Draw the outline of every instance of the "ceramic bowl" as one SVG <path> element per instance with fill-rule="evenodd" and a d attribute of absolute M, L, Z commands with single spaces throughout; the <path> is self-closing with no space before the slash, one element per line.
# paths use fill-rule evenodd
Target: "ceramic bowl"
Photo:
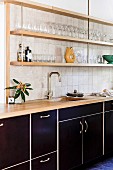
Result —
<path fill-rule="evenodd" d="M 113 64 L 113 55 L 104 55 L 102 56 L 108 63 L 109 64 Z"/>

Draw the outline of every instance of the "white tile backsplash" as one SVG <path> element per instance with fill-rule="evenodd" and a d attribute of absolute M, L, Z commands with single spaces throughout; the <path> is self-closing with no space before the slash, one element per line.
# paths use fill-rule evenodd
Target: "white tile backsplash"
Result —
<path fill-rule="evenodd" d="M 110 89 L 113 88 L 113 68 L 101 67 L 49 67 L 34 66 L 30 67 L 22 66 L 11 66 L 10 73 L 10 79 L 12 85 L 12 79 L 14 78 L 18 80 L 23 82 L 27 82 L 31 83 L 34 90 L 30 92 L 30 96 L 26 98 L 28 100 L 41 99 L 45 98 L 45 95 L 47 91 L 48 81 L 48 73 L 54 71 L 58 71 L 61 75 L 61 82 L 58 81 L 58 75 L 52 75 L 51 80 L 51 87 L 53 91 L 53 96 L 58 97 L 62 95 L 66 95 L 67 92 L 73 92 L 76 88 L 79 92 L 88 93 L 95 92 L 99 92 L 106 88 Z M 58 41 L 46 39 L 39 38 L 25 37 L 14 36 L 12 35 L 10 39 L 11 43 L 10 52 L 10 60 L 12 61 L 17 59 L 16 54 L 18 48 L 18 44 L 22 41 L 24 46 L 29 46 L 33 54 L 41 54 L 54 55 L 58 58 L 60 56 L 63 63 L 65 63 L 64 55 L 65 53 L 66 47 L 73 47 L 75 54 L 80 52 L 83 61 L 87 58 L 87 45 L 85 44 L 72 42 L 62 41 Z M 32 21 L 32 23 L 30 23 L 35 25 L 41 22 L 45 23 L 46 22 L 53 22 L 57 23 L 73 25 L 78 27 L 78 25 L 82 27 L 87 28 L 87 22 L 73 18 L 58 15 L 40 11 L 24 8 L 24 21 L 26 25 Z M 112 54 L 113 48 L 104 46 L 90 45 L 89 48 L 89 61 L 94 62 L 98 55 L 108 54 Z M 11 24 L 11 28 L 14 28 L 17 23 L 20 22 L 20 8 L 16 7 L 15 9 L 12 4 L 11 17 L 12 17 Z M 101 25 L 95 24 L 91 24 L 91 29 L 96 29 L 109 31 L 109 28 L 106 28 Z M 17 15 L 13 15 L 16 9 Z M 27 16 L 30 16 L 29 20 Z M 83 59 L 84 56 L 84 60 Z"/>

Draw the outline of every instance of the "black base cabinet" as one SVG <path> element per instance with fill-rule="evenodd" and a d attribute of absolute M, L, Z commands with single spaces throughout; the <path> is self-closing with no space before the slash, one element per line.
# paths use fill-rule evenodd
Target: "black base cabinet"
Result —
<path fill-rule="evenodd" d="M 96 158 L 100 157 L 101 155 L 102 157 L 103 151 L 103 114 L 99 113 L 101 114 L 91 115 L 93 116 L 88 116 L 84 118 L 83 117 L 84 126 L 83 143 L 83 162 L 85 163 L 95 159 Z"/>
<path fill-rule="evenodd" d="M 105 154 L 109 154 L 109 153 L 113 152 L 113 101 L 107 101 L 109 102 L 105 102 L 105 135 L 104 133 L 105 140 L 104 145 L 105 143 L 105 149 L 104 147 L 105 151 Z"/>
<path fill-rule="evenodd" d="M 57 170 L 57 154 L 55 153 L 51 153 L 53 154 L 49 154 L 45 156 L 43 156 L 39 158 L 32 160 L 32 168 L 30 169 L 35 170 Z"/>
<path fill-rule="evenodd" d="M 67 170 L 76 169 L 82 167 L 81 165 L 86 164 L 93 160 L 97 159 L 103 155 L 103 139 L 104 141 L 104 149 L 105 155 L 112 152 L 113 154 L 113 101 L 106 101 L 105 104 L 105 112 L 103 115 L 103 103 L 98 103 L 80 106 L 71 107 L 59 110 L 59 115 L 58 128 L 57 125 L 57 111 L 55 110 L 48 111 L 37 113 L 31 115 L 31 160 L 30 159 L 30 115 L 20 116 L 14 117 L 12 118 L 0 119 L 0 170 L 7 168 L 13 170 Z M 104 131 L 104 140 L 103 137 L 103 129 Z M 59 158 L 57 161 L 57 155 L 58 154 Z M 57 134 L 57 128 L 59 129 Z"/>
<path fill-rule="evenodd" d="M 82 121 L 81 119 L 77 119 L 75 120 L 71 120 L 64 122 L 59 123 L 59 164 L 60 170 L 67 170 L 82 164 L 82 136 L 80 132 L 81 128 L 80 122 Z"/>
<path fill-rule="evenodd" d="M 0 120 L 0 169 L 6 168 L 12 166 L 13 166 L 22 162 L 24 162 L 30 159 L 29 148 L 30 143 L 29 134 L 29 115 L 25 115 L 27 116 L 20 116 L 11 118 L 3 119 Z"/>
<path fill-rule="evenodd" d="M 79 106 L 74 107 L 65 109 L 61 109 L 59 112 L 59 169 L 62 170 L 69 170 L 77 167 L 85 163 L 95 159 L 101 156 L 102 156 L 103 152 L 103 103 L 97 103 L 95 104 L 94 104 Z"/>

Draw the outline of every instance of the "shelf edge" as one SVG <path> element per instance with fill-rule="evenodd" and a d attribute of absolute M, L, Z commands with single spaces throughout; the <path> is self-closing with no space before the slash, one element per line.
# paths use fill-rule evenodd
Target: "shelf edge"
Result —
<path fill-rule="evenodd" d="M 49 63 L 45 62 L 22 62 L 12 61 L 11 60 L 10 65 L 17 66 L 47 66 L 62 67 L 113 67 L 113 64 L 90 64 L 80 63 L 82 64 L 76 63 L 51 63 L 47 62 Z"/>

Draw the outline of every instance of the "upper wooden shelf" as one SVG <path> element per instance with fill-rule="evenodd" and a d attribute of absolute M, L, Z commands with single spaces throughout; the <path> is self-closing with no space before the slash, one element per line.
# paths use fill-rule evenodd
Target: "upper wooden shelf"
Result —
<path fill-rule="evenodd" d="M 105 66 L 109 67 L 113 67 L 113 64 L 96 64 L 82 63 L 57 63 L 43 62 L 22 62 L 12 61 L 11 60 L 10 65 L 17 66 L 51 66 L 55 67 L 53 66 L 58 67 L 93 67 L 91 66 L 96 67 L 107 67 Z"/>
<path fill-rule="evenodd" d="M 53 13 L 62 15 L 75 18 L 86 20 L 90 20 L 89 21 L 98 23 L 108 25 L 113 26 L 113 22 L 112 21 L 108 21 L 98 18 L 83 14 L 78 13 L 73 11 L 63 9 L 56 7 L 51 6 L 42 4 L 28 0 L 3 0 L 3 2 L 8 3 L 9 3 L 22 6 L 25 7 L 27 7 L 40 10 Z"/>
<path fill-rule="evenodd" d="M 10 31 L 11 36 L 12 35 L 16 35 L 23 36 L 21 35 L 26 36 L 39 38 L 52 39 L 62 41 L 68 41 L 82 43 L 86 43 L 98 45 L 109 46 L 113 46 L 113 43 L 100 41 L 97 41 L 85 39 L 75 38 L 67 36 L 63 36 L 50 34 L 44 33 L 35 32 L 22 30 L 17 30 L 13 31 Z"/>

